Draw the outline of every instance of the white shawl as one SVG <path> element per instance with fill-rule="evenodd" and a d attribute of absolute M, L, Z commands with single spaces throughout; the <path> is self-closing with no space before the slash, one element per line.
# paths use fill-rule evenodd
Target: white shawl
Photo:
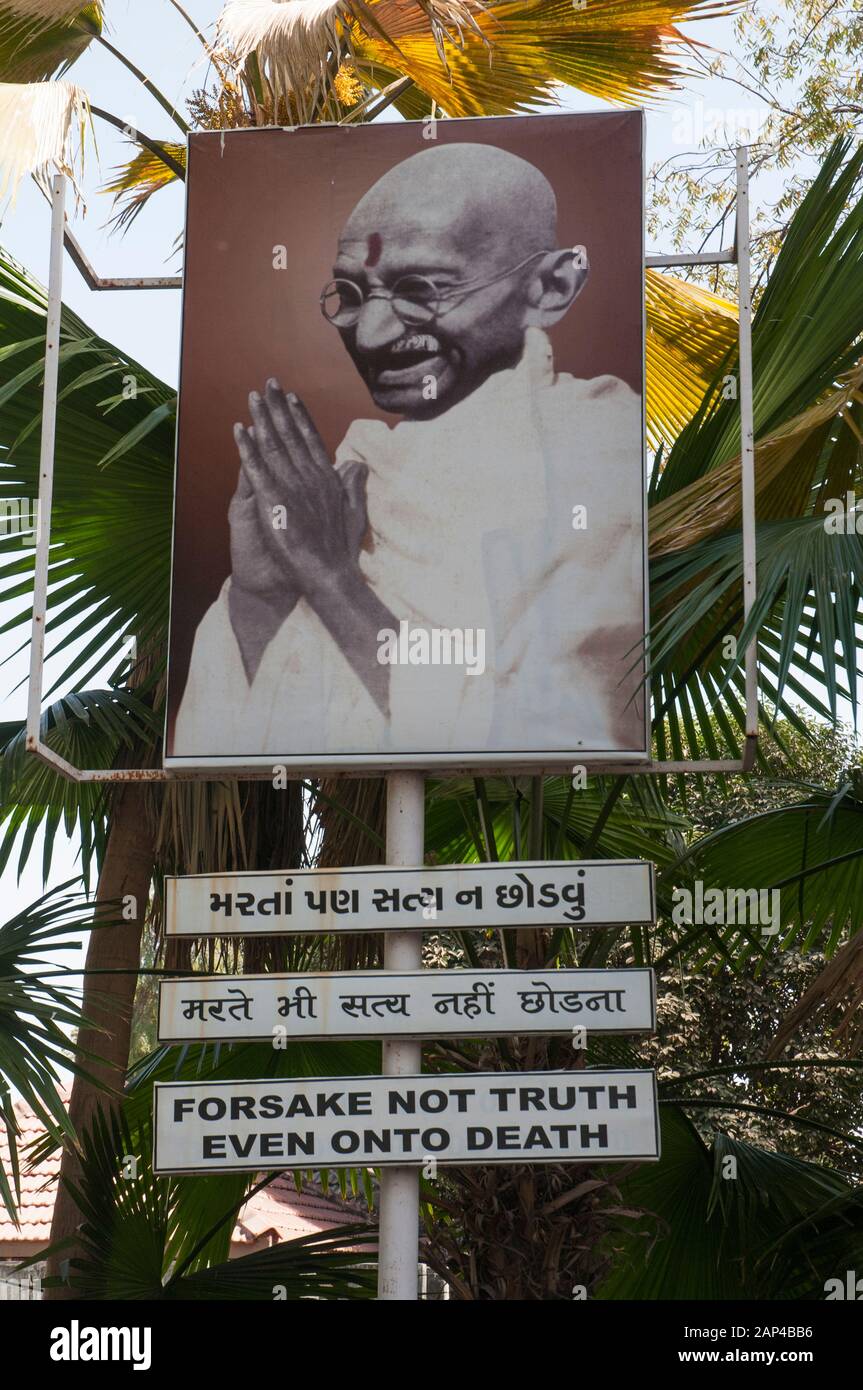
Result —
<path fill-rule="evenodd" d="M 570 753 L 640 747 L 645 720 L 641 700 L 630 704 L 635 678 L 624 679 L 643 626 L 642 479 L 640 399 L 613 376 L 584 381 L 554 373 L 550 342 L 539 329 L 528 329 L 519 366 L 496 374 L 465 400 L 430 422 L 357 421 L 350 427 L 336 454 L 337 467 L 355 459 L 369 464 L 367 495 L 372 542 L 359 559 L 364 576 L 396 619 L 427 628 L 486 629 L 486 672 L 477 676 L 455 666 L 390 666 L 390 720 L 384 718 L 313 610 L 302 599 L 272 639 L 250 686 L 228 615 L 228 580 L 198 628 L 171 756 L 294 756 L 355 753 L 555 750 Z M 573 508 L 587 508 L 585 529 L 573 528 Z"/>

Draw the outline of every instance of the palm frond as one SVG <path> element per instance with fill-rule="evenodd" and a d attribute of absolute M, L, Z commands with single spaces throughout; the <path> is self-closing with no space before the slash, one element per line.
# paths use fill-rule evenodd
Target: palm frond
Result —
<path fill-rule="evenodd" d="M 103 0 L 94 0 L 82 5 L 80 0 L 0 0 L 0 82 L 26 83 L 43 82 L 75 62 L 102 28 Z"/>
<path fill-rule="evenodd" d="M 855 195 L 863 166 L 863 147 L 852 151 L 849 139 L 836 140 L 815 180 L 788 227 L 783 243 L 751 324 L 754 374 L 754 415 L 756 440 L 765 439 L 816 404 L 859 364 L 863 320 L 857 288 L 863 264 L 863 198 Z M 719 466 L 740 456 L 740 414 L 737 396 L 722 393 L 723 376 L 737 373 L 736 353 L 720 367 L 694 420 L 682 433 L 652 483 L 651 503 L 659 503 Z"/>
<path fill-rule="evenodd" d="M 0 725 L 0 873 L 5 871 L 17 841 L 19 845 L 18 874 L 28 861 L 37 832 L 44 829 L 42 864 L 43 879 L 47 881 L 51 868 L 55 838 L 61 825 L 68 836 L 79 836 L 82 878 L 88 888 L 93 868 L 99 869 L 104 851 L 109 803 L 105 788 L 96 783 L 70 782 L 27 753 L 25 725 L 19 721 Z M 151 707 L 127 690 L 118 689 L 71 692 L 55 702 L 42 714 L 42 741 L 74 765 L 108 767 L 136 762 L 138 747 L 157 738 L 162 723 Z"/>
<path fill-rule="evenodd" d="M 135 361 L 95 335 L 69 310 L 64 308 L 61 327 L 59 406 L 49 594 L 49 658 L 71 649 L 75 652 L 54 683 L 85 687 L 109 662 L 119 659 L 133 634 L 140 653 L 165 648 L 168 612 L 175 392 Z M 46 297 L 44 289 L 22 268 L 0 251 L 0 340 L 9 372 L 0 393 L 0 500 L 34 499 L 38 495 L 39 425 L 41 419 Z M 20 536 L 0 536 L 0 589 L 13 610 L 3 629 L 9 633 L 30 625 L 34 551 L 22 549 Z"/>
<path fill-rule="evenodd" d="M 131 224 L 156 192 L 177 180 L 177 174 L 150 149 L 141 148 L 132 159 L 115 170 L 114 177 L 100 190 L 113 195 L 116 211 L 112 224 L 119 229 L 125 229 Z M 164 141 L 164 149 L 172 159 L 184 166 L 186 161 L 186 146 Z"/>
<path fill-rule="evenodd" d="M 856 674 L 859 639 L 856 617 L 861 600 L 860 576 L 863 563 L 863 538 L 855 534 L 826 534 L 821 516 L 766 523 L 757 528 L 758 562 L 758 599 L 745 626 L 742 621 L 742 562 L 738 532 L 722 534 L 652 566 L 655 589 L 651 598 L 659 614 L 651 630 L 651 667 L 655 678 L 679 672 L 680 690 L 690 681 L 711 684 L 716 695 L 724 693 L 737 665 L 724 654 L 722 637 L 735 633 L 739 654 L 766 623 L 776 628 L 775 679 L 765 683 L 779 712 L 786 713 L 784 694 L 790 671 L 800 669 L 799 647 L 819 660 L 830 710 L 835 718 L 840 695 L 856 707 Z"/>
<path fill-rule="evenodd" d="M 736 821 L 697 840 L 669 873 L 679 877 L 682 869 L 701 878 L 706 887 L 724 888 L 743 884 L 757 890 L 779 890 L 782 932 L 778 940 L 783 947 L 809 950 L 816 947 L 831 956 L 848 934 L 858 933 L 863 925 L 863 805 L 850 790 L 838 802 L 826 791 L 814 789 L 808 797 L 793 804 Z M 731 926 L 724 929 L 724 943 L 733 954 L 749 955 L 751 948 L 743 933 Z"/>
<path fill-rule="evenodd" d="M 738 322 L 736 305 L 698 286 L 648 268 L 645 277 L 646 305 L 646 408 L 648 445 L 654 453 L 662 444 L 668 449 L 696 413 L 721 364 L 726 362 L 737 341 Z"/>
<path fill-rule="evenodd" d="M 652 1215 L 618 1237 L 620 1257 L 598 1296 L 604 1299 L 823 1299 L 825 1281 L 838 1269 L 853 1268 L 863 1229 L 861 1194 L 842 1175 L 783 1153 L 771 1153 L 718 1132 L 709 1150 L 680 1108 L 662 1105 L 662 1161 L 644 1166 L 620 1184 L 625 1200 Z M 727 1180 L 727 1159 L 735 1160 L 736 1181 Z"/>
<path fill-rule="evenodd" d="M 332 92 L 335 72 L 350 52 L 343 19 L 351 12 L 350 0 L 238 0 L 228 0 L 216 22 L 215 45 L 224 61 L 233 61 L 240 71 L 252 56 L 261 80 L 268 87 L 273 108 L 278 111 L 280 103 L 291 102 L 298 120 L 304 123 L 311 121 L 319 101 L 327 99 Z"/>
<path fill-rule="evenodd" d="M 221 1265 L 189 1257 L 180 1262 L 170 1257 L 171 1237 L 178 1225 L 177 1180 L 154 1176 L 149 1161 L 152 1143 L 149 1121 L 134 1134 L 122 1113 L 96 1113 L 91 1127 L 82 1137 L 81 1177 L 72 1187 L 83 1221 L 80 1230 L 80 1253 L 71 1260 L 69 1284 L 78 1296 L 98 1300 L 152 1300 L 273 1299 L 276 1285 L 286 1299 L 372 1297 L 375 1289 L 374 1256 L 368 1248 L 377 1238 L 367 1225 L 348 1226 L 286 1242 Z M 246 1199 L 248 1184 L 245 1180 L 233 1203 L 220 1211 L 215 1226 L 229 1237 L 236 1217 Z M 123 1172 L 128 1154 L 139 1154 L 136 1180 L 130 1183 Z"/>
<path fill-rule="evenodd" d="M 863 935 L 858 931 L 836 953 L 783 1020 L 768 1055 L 772 1058 L 780 1057 L 797 1032 L 817 1017 L 828 1017 L 839 1015 L 834 1032 L 836 1040 L 845 1043 L 850 1054 L 860 1053 L 863 1048 Z M 821 887 L 829 892 L 830 878 L 821 880 Z"/>
<path fill-rule="evenodd" d="M 737 379 L 736 348 L 719 364 L 698 411 L 654 470 L 649 496 L 652 569 L 650 653 L 659 757 L 699 756 L 699 742 L 715 742 L 710 720 L 720 719 L 733 751 L 743 719 L 741 662 L 749 639 L 759 627 L 761 661 L 766 731 L 777 713 L 795 719 L 789 693 L 810 709 L 834 717 L 839 696 L 856 700 L 860 551 L 854 520 L 842 529 L 825 527 L 825 499 L 843 495 L 863 478 L 863 314 L 856 286 L 863 269 L 863 199 L 855 194 L 863 164 L 863 153 L 841 140 L 835 143 L 810 191 L 793 218 L 753 322 L 758 540 L 758 606 L 743 631 L 739 410 L 736 392 L 723 392 L 723 384 Z M 736 640 L 736 655 L 726 655 L 725 638 Z M 820 679 L 828 688 L 826 706 L 817 692 Z"/>
<path fill-rule="evenodd" d="M 759 1297 L 795 1300 L 823 1300 L 826 1280 L 848 1266 L 863 1237 L 863 1192 L 829 1169 L 780 1153 L 774 1154 L 719 1133 L 713 1144 L 714 1164 L 712 1210 L 720 1212 L 739 1250 L 738 1260 L 744 1287 L 759 1290 Z M 723 1176 L 729 1159 L 733 1160 L 736 1179 L 732 1183 Z"/>
<path fill-rule="evenodd" d="M 51 170 L 67 173 L 74 183 L 76 162 L 83 157 L 83 146 L 89 110 L 86 93 L 79 86 L 63 81 L 35 83 L 0 83 L 0 129 L 3 133 L 0 143 L 0 200 L 15 192 L 20 182 L 28 174 L 44 182 Z"/>
<path fill-rule="evenodd" d="M 0 925 L 0 1117 L 5 1127 L 12 1173 L 8 1173 L 0 1160 L 0 1203 L 14 1219 L 20 1195 L 20 1162 L 17 1131 L 10 1091 L 15 1089 L 57 1141 L 73 1133 L 61 1096 L 61 1068 L 83 1073 L 84 1069 L 75 1058 L 75 1047 L 69 1033 L 85 1023 L 80 1006 L 80 991 L 65 980 L 53 957 L 80 945 L 80 935 L 92 927 L 92 909 L 82 894 L 70 891 L 74 880 L 57 887 Z"/>
<path fill-rule="evenodd" d="M 356 67 L 367 82 L 383 87 L 399 74 L 409 75 L 428 101 L 420 112 L 410 93 L 399 105 L 405 115 L 427 114 L 429 97 L 449 116 L 509 114 L 558 104 L 558 84 L 570 85 L 606 101 L 633 104 L 652 93 L 675 86 L 687 69 L 683 59 L 688 42 L 675 25 L 731 12 L 737 4 L 699 0 L 692 3 L 670 3 L 666 0 L 591 0 L 589 5 L 575 7 L 570 0 L 540 0 L 526 7 L 517 0 L 472 7 L 478 33 L 467 27 L 445 43 L 446 67 L 441 63 L 439 48 L 424 6 L 412 0 L 370 0 L 369 10 L 380 30 L 373 31 L 361 14 L 350 33 Z"/>

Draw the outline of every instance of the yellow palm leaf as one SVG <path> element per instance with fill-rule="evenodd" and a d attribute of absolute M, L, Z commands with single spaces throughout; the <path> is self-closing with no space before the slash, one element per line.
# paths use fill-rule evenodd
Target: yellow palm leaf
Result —
<path fill-rule="evenodd" d="M 128 227 L 154 193 L 177 179 L 177 174 L 151 150 L 142 148 L 130 161 L 115 171 L 115 177 L 100 191 L 114 195 L 114 201 L 119 210 L 114 219 L 116 227 Z M 162 149 L 180 165 L 186 166 L 186 145 L 170 142 L 159 142 Z"/>
<path fill-rule="evenodd" d="M 85 127 L 89 113 L 87 97 L 82 89 L 70 83 L 58 81 L 29 84 L 0 84 L 0 194 L 0 200 L 11 190 L 14 194 L 21 179 L 30 173 L 43 180 L 53 167 L 67 174 L 74 180 L 75 149 L 82 150 Z"/>
<path fill-rule="evenodd" d="M 0 0 L 0 81 L 20 83 L 44 81 L 76 60 L 102 28 L 103 0 L 92 0 L 85 4 L 78 0 Z"/>
<path fill-rule="evenodd" d="M 678 22 L 715 17 L 739 8 L 739 0 L 589 0 L 581 7 L 568 0 L 515 0 L 471 7 L 478 32 L 465 29 L 446 45 L 446 67 L 441 64 L 425 8 L 416 0 L 369 0 L 369 10 L 390 42 L 365 28 L 352 28 L 351 41 L 359 68 L 374 81 L 374 65 L 407 75 L 449 115 L 507 114 L 557 102 L 557 84 L 567 84 L 608 101 L 631 103 L 659 89 L 671 87 L 686 70 L 681 60 L 688 42 L 676 27 Z"/>
<path fill-rule="evenodd" d="M 696 285 L 677 279 L 649 268 L 646 273 L 646 407 L 648 444 L 654 452 L 662 442 L 669 447 L 700 405 L 717 369 L 738 338 L 738 316 L 735 304 Z"/>
<path fill-rule="evenodd" d="M 223 60 L 232 61 L 239 69 L 254 55 L 259 73 L 270 91 L 272 114 L 277 116 L 282 103 L 289 103 L 288 114 L 302 123 L 321 115 L 321 104 L 334 94 L 334 77 L 341 61 L 351 56 L 353 34 L 360 31 L 375 35 L 390 54 L 394 51 L 383 26 L 366 0 L 227 0 L 216 23 L 216 49 Z M 440 67 L 448 39 L 460 44 L 468 31 L 485 44 L 473 13 L 482 7 L 473 0 L 415 0 L 422 28 Z"/>

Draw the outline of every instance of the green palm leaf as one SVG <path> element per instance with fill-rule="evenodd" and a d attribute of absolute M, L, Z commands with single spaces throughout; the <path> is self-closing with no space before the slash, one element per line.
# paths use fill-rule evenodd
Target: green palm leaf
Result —
<path fill-rule="evenodd" d="M 446 66 L 442 65 L 438 46 L 424 6 L 399 0 L 372 0 L 367 11 L 383 34 L 369 26 L 361 14 L 350 34 L 358 72 L 372 85 L 384 87 L 400 74 L 406 75 L 449 116 L 507 114 L 558 104 L 556 84 L 570 85 L 605 100 L 633 104 L 655 91 L 673 86 L 686 70 L 685 55 L 687 42 L 675 24 L 710 18 L 737 7 L 722 0 L 679 3 L 667 0 L 592 0 L 585 6 L 574 6 L 570 0 L 540 0 L 527 6 L 517 0 L 485 7 L 471 6 L 478 32 L 465 28 L 460 42 L 445 43 Z M 420 113 L 409 95 L 400 106 L 413 117 Z"/>
<path fill-rule="evenodd" d="M 861 1193 L 837 1173 L 786 1155 L 768 1152 L 718 1133 L 709 1150 L 680 1109 L 666 1104 L 662 1108 L 662 1160 L 656 1165 L 644 1165 L 620 1184 L 626 1202 L 648 1213 L 635 1229 L 614 1235 L 620 1256 L 611 1275 L 597 1295 L 604 1299 L 727 1299 L 824 1298 L 824 1280 L 858 1260 L 863 1224 Z"/>
<path fill-rule="evenodd" d="M 698 756 L 700 743 L 716 741 L 709 726 L 714 714 L 722 723 L 732 752 L 743 720 L 741 663 L 748 640 L 760 629 L 764 695 L 773 705 L 773 715 L 796 718 L 785 690 L 813 710 L 835 715 L 839 695 L 856 700 L 860 549 L 852 518 L 849 535 L 825 530 L 824 500 L 853 488 L 863 475 L 863 365 L 859 362 L 863 315 L 856 287 L 863 272 L 863 198 L 854 195 L 863 166 L 863 147 L 849 156 L 849 142 L 838 140 L 793 220 L 753 321 L 758 539 L 758 605 L 743 631 L 739 461 L 739 404 L 723 392 L 723 382 L 736 380 L 736 349 L 719 365 L 699 411 L 683 429 L 666 459 L 658 458 L 650 488 L 652 607 L 650 651 L 659 756 Z M 813 674 L 827 686 L 826 708 L 811 681 Z M 737 656 L 728 657 L 722 649 L 727 636 L 737 639 Z"/>
<path fill-rule="evenodd" d="M 816 789 L 794 804 L 737 821 L 699 839 L 667 874 L 680 881 L 683 873 L 699 877 L 708 889 L 744 884 L 749 888 L 780 891 L 782 946 L 808 950 L 818 947 L 831 956 L 843 939 L 863 927 L 863 804 L 850 789 L 838 799 L 824 790 Z M 722 939 L 732 953 L 751 954 L 751 948 L 743 934 L 726 925 Z"/>
<path fill-rule="evenodd" d="M 75 646 L 77 654 L 60 673 L 54 689 L 71 682 L 83 686 L 108 663 L 119 656 L 132 633 L 140 651 L 165 648 L 169 582 L 175 393 L 140 365 L 94 334 L 73 313 L 64 309 L 61 333 L 60 400 L 49 587 L 49 652 L 56 655 Z M 0 502 L 37 497 L 46 296 L 41 286 L 12 260 L 0 252 L 0 341 L 14 372 L 0 390 Z M 34 552 L 22 550 L 19 536 L 0 536 L 0 583 L 4 599 L 24 601 L 1 630 L 14 632 L 30 623 Z"/>
<path fill-rule="evenodd" d="M 177 1181 L 153 1175 L 150 1165 L 151 1135 L 148 1121 L 134 1134 L 122 1114 L 96 1112 L 92 1126 L 82 1138 L 81 1180 L 74 1184 L 74 1195 L 84 1221 L 80 1229 L 81 1253 L 71 1260 L 69 1283 L 77 1295 L 86 1299 L 135 1301 L 150 1300 L 274 1299 L 278 1290 L 282 1298 L 338 1299 L 373 1296 L 375 1288 L 374 1255 L 368 1248 L 377 1238 L 367 1225 L 348 1226 L 286 1242 L 234 1261 L 214 1265 L 193 1254 L 180 1263 L 168 1254 L 182 1214 L 177 1204 Z M 215 1224 L 227 1242 L 238 1213 L 247 1198 L 245 1181 L 238 1198 L 221 1210 Z M 127 1155 L 140 1153 L 134 1180 L 126 1176 Z"/>
<path fill-rule="evenodd" d="M 69 1031 L 84 1025 L 79 1002 L 81 992 L 70 985 L 54 961 L 56 954 L 80 946 L 80 935 L 92 926 L 92 910 L 82 894 L 69 892 L 70 882 L 56 888 L 0 925 L 0 1120 L 5 1126 L 10 1153 L 11 1173 L 0 1163 L 0 1202 L 14 1219 L 20 1195 L 20 1160 L 10 1088 L 18 1092 L 56 1141 L 73 1133 L 60 1093 L 60 1067 L 85 1075 L 87 1071 L 77 1062 Z"/>
<path fill-rule="evenodd" d="M 6 869 L 15 846 L 19 842 L 18 873 L 23 871 L 39 829 L 44 829 L 42 877 L 48 880 L 56 835 L 62 824 L 67 836 L 80 836 L 82 877 L 89 888 L 92 866 L 100 866 L 105 844 L 109 803 L 103 786 L 95 783 L 68 781 L 29 754 L 26 748 L 26 728 L 22 722 L 0 724 L 0 873 Z M 41 731 L 43 742 L 74 765 L 104 767 L 137 763 L 142 745 L 150 744 L 159 736 L 161 720 L 145 702 L 127 690 L 117 688 L 108 690 L 80 691 L 57 700 L 43 713 Z"/>
<path fill-rule="evenodd" d="M 79 0 L 49 0 L 35 7 L 30 0 L 0 0 L 0 82 L 30 83 L 44 81 L 72 65 L 89 45 L 94 36 L 101 34 L 103 0 L 92 0 L 83 6 Z"/>

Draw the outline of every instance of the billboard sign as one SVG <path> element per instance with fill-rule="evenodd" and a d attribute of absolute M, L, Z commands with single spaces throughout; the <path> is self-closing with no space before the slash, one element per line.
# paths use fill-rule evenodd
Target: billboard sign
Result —
<path fill-rule="evenodd" d="M 587 757 L 624 762 L 649 756 L 641 645 L 647 607 L 643 436 L 643 119 L 640 111 L 299 128 L 199 132 L 190 141 L 165 765 L 206 769 L 572 766 Z"/>

